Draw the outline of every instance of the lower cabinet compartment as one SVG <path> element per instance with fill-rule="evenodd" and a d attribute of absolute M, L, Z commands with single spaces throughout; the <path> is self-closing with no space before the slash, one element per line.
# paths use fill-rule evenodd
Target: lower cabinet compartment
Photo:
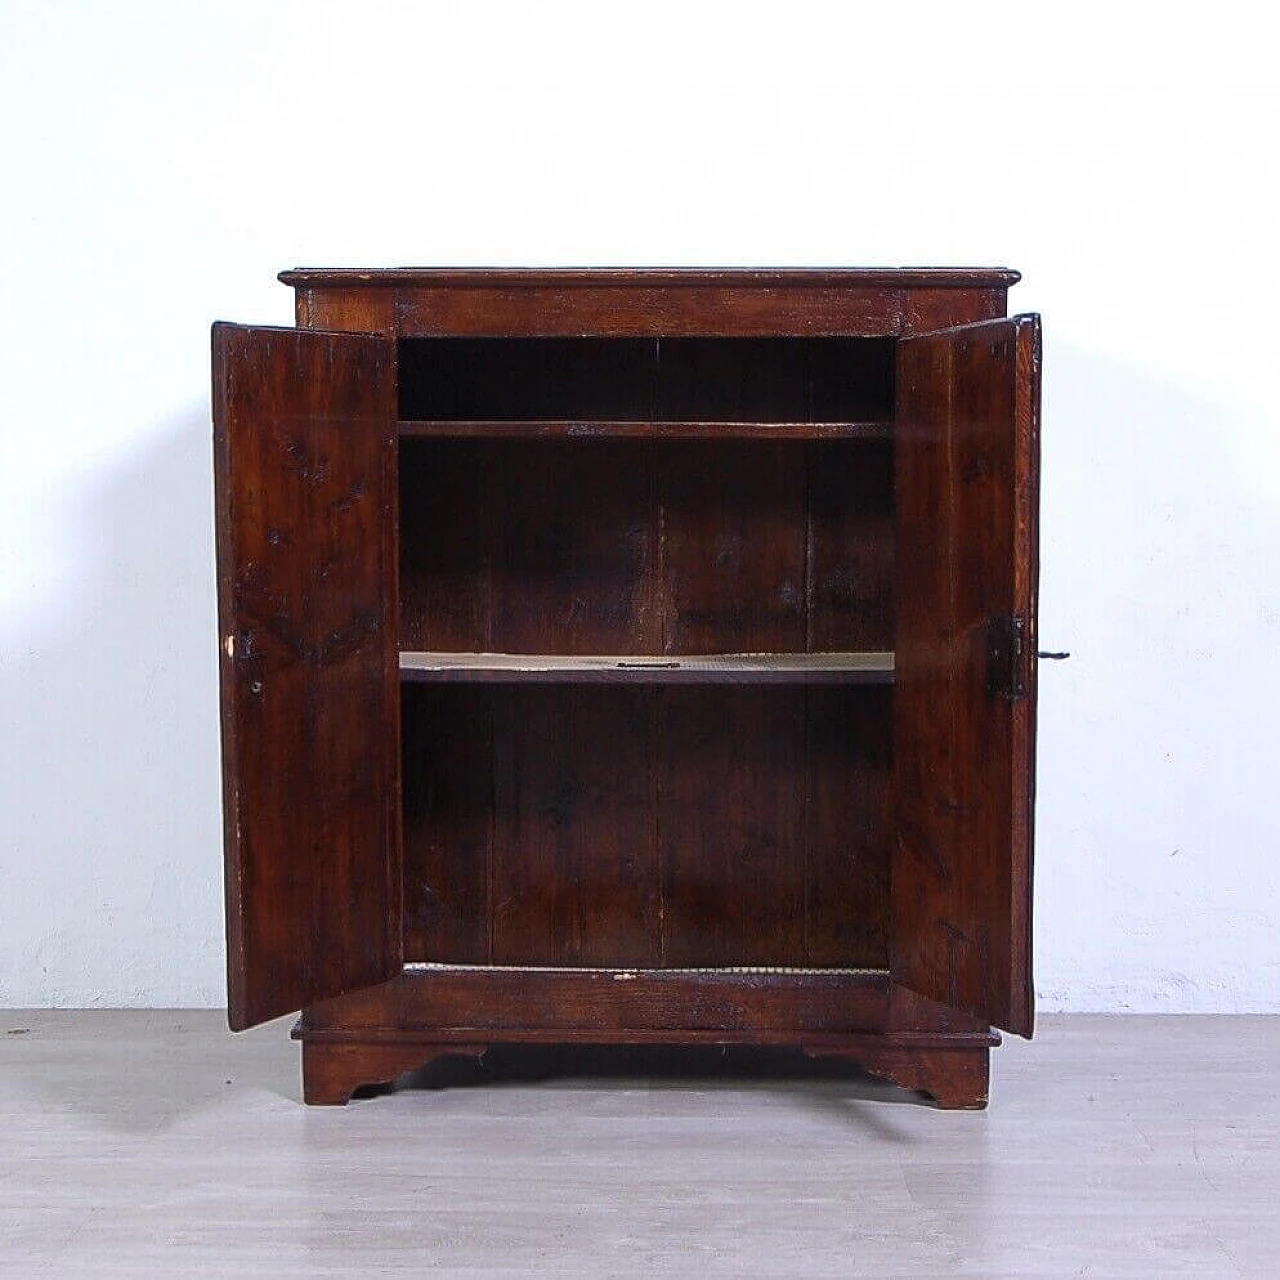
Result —
<path fill-rule="evenodd" d="M 409 685 L 402 690 L 405 957 L 409 963 L 567 968 L 883 970 L 887 964 L 891 687 L 539 685 L 535 686 Z"/>

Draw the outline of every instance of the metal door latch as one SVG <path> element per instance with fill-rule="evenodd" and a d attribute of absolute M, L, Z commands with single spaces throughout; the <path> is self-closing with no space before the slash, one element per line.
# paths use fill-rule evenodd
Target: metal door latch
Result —
<path fill-rule="evenodd" d="M 1016 700 L 1027 695 L 1026 620 L 1022 615 L 1002 615 L 990 618 L 987 627 L 987 687 L 990 696 Z"/>

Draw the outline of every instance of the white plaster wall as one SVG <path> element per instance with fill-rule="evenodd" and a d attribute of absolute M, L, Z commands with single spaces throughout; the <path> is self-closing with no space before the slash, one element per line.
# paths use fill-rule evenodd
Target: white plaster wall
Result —
<path fill-rule="evenodd" d="M 1274 744 L 1280 719 L 1276 653 L 1280 639 L 1280 424 L 1276 414 L 1277 184 L 1280 102 L 1259 6 L 1216 5 L 1204 25 L 1118 6 L 890 6 L 591 4 L 4 3 L 0 28 L 0 1005 L 217 1005 L 224 999 L 206 334 L 213 317 L 288 324 L 292 297 L 273 275 L 290 264 L 1005 264 L 1024 271 L 1012 306 L 1045 313 L 1043 642 L 1075 656 L 1043 671 L 1036 968 L 1042 1008 L 1280 1012 L 1280 901 Z"/>

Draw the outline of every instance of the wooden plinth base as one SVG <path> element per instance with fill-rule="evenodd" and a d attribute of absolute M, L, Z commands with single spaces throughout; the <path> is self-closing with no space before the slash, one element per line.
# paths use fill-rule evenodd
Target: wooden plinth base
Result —
<path fill-rule="evenodd" d="M 805 1045 L 803 1050 L 811 1057 L 841 1059 L 902 1087 L 929 1095 L 940 1109 L 982 1109 L 988 1104 L 989 1050 L 985 1044 L 964 1043 L 961 1037 L 951 1037 L 951 1044 L 935 1036 L 919 1035 L 899 1044 L 897 1037 L 859 1037 L 856 1043 Z M 303 1095 L 310 1105 L 345 1105 L 358 1087 L 390 1083 L 402 1074 L 428 1066 L 437 1059 L 452 1055 L 479 1057 L 488 1046 L 473 1043 L 378 1040 L 310 1040 L 303 1037 L 302 1052 Z"/>
<path fill-rule="evenodd" d="M 964 1046 L 916 1047 L 888 1044 L 879 1048 L 867 1045 L 854 1050 L 806 1049 L 814 1057 L 834 1057 L 855 1063 L 870 1074 L 889 1081 L 901 1087 L 929 1095 L 940 1109 L 985 1109 L 988 1103 L 989 1085 L 989 1050 L 985 1047 Z"/>
<path fill-rule="evenodd" d="M 426 1067 L 439 1058 L 451 1055 L 479 1057 L 485 1050 L 485 1045 L 376 1042 L 304 1042 L 302 1046 L 302 1072 L 304 1101 L 310 1105 L 345 1105 L 358 1087 L 369 1085 L 389 1084 L 406 1072 Z"/>

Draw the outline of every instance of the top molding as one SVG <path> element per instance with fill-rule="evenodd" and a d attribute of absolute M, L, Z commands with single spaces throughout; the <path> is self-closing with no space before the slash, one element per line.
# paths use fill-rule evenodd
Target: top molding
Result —
<path fill-rule="evenodd" d="M 278 280 L 293 287 L 339 286 L 520 287 L 636 286 L 641 287 L 715 286 L 719 288 L 802 287 L 904 287 L 934 289 L 1006 289 L 1021 279 L 1019 272 L 1006 268 L 848 268 L 813 269 L 599 268 L 443 268 L 327 269 L 297 268 L 279 273 Z"/>

